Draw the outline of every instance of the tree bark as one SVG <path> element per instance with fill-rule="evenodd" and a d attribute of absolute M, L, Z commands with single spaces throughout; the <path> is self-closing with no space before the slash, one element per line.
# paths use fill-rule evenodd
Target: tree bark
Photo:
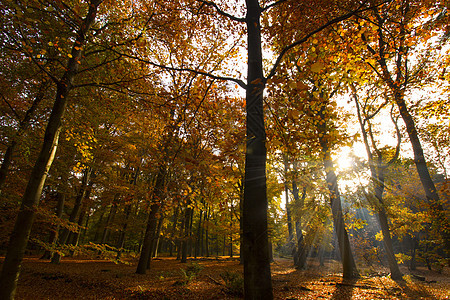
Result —
<path fill-rule="evenodd" d="M 55 214 L 58 219 L 61 219 L 64 210 L 65 194 L 58 192 L 57 195 L 58 202 L 57 203 L 56 212 Z M 58 238 L 58 233 L 60 225 L 59 224 L 55 226 L 55 228 L 50 232 L 49 243 L 50 244 L 55 245 Z M 41 258 L 42 259 L 51 259 L 53 254 L 53 252 L 49 250 L 46 250 Z"/>
<path fill-rule="evenodd" d="M 155 236 L 156 243 L 154 243 L 153 248 L 152 254 L 152 258 L 156 258 L 158 254 L 158 250 L 160 239 L 160 235 L 162 227 L 164 221 L 164 217 L 162 216 L 161 216 L 158 221 L 158 223 L 156 233 L 156 238 Z"/>
<path fill-rule="evenodd" d="M 74 206 L 69 217 L 69 222 L 74 223 L 79 213 L 81 208 L 82 202 L 86 195 L 88 190 L 88 182 L 89 182 L 92 170 L 89 166 L 87 169 L 85 169 L 80 189 L 75 200 Z M 64 228 L 59 238 L 59 245 L 65 245 L 70 240 L 72 232 L 68 229 Z M 50 261 L 55 264 L 59 264 L 61 259 L 61 255 L 59 253 L 55 253 Z"/>
<path fill-rule="evenodd" d="M 184 236 L 182 240 L 181 249 L 181 263 L 186 263 L 187 261 L 187 255 L 188 245 L 190 237 L 190 218 L 192 210 L 192 209 L 188 207 L 187 206 L 185 210 L 184 223 L 184 229 L 183 227 L 184 232 Z"/>
<path fill-rule="evenodd" d="M 154 191 L 152 197 L 153 204 L 151 205 L 144 237 L 140 256 L 136 272 L 138 274 L 146 274 L 146 270 L 150 268 L 151 258 L 151 254 L 153 247 L 157 225 L 159 211 L 164 194 L 164 190 L 166 171 L 166 166 L 165 162 L 160 164 L 156 177 Z"/>
<path fill-rule="evenodd" d="M 196 243 L 194 255 L 194 259 L 195 257 L 196 259 L 200 252 L 200 246 L 202 242 L 201 238 L 202 228 L 202 223 L 203 211 L 204 210 L 200 209 L 199 214 L 199 220 L 197 230 L 196 239 Z"/>
<path fill-rule="evenodd" d="M 299 215 L 295 223 L 295 228 L 297 239 L 296 248 L 294 252 L 294 264 L 298 269 L 302 269 L 306 267 L 307 253 L 306 244 L 305 244 L 301 226 L 302 220 L 301 215 Z M 295 180 L 293 180 L 292 185 L 292 190 L 294 199 L 299 210 L 302 210 L 304 205 L 304 201 L 306 197 L 306 187 L 303 188 L 303 192 L 301 198 L 300 197 L 298 188 Z"/>
<path fill-rule="evenodd" d="M 355 278 L 359 276 L 352 252 L 347 231 L 345 227 L 344 218 L 342 210 L 340 193 L 338 188 L 337 177 L 334 171 L 333 163 L 331 159 L 330 154 L 327 148 L 324 148 L 324 161 L 323 159 L 326 175 L 326 180 L 330 194 L 330 203 L 333 217 L 333 221 L 336 234 L 343 266 L 343 277 L 347 279 Z"/>
<path fill-rule="evenodd" d="M 33 168 L 24 194 L 22 198 L 22 204 L 16 220 L 15 226 L 11 235 L 7 252 L 0 277 L 0 299 L 13 299 L 14 297 L 21 265 L 35 215 L 35 207 L 38 206 L 43 187 L 56 152 L 59 136 L 61 129 L 61 121 L 64 115 L 69 93 L 72 87 L 73 81 L 79 67 L 79 63 L 82 53 L 82 47 L 85 45 L 87 32 L 89 31 L 96 17 L 98 7 L 102 1 L 100 0 L 91 0 L 88 12 L 81 25 L 76 37 L 71 53 L 71 57 L 67 65 L 66 70 L 61 79 L 57 83 L 57 91 L 55 100 L 45 132 L 43 145 Z"/>
<path fill-rule="evenodd" d="M 372 131 L 370 125 L 367 133 L 365 125 L 370 119 L 365 116 L 363 118 L 355 87 L 352 85 L 353 96 L 355 101 L 358 119 L 360 126 L 365 147 L 368 156 L 368 160 L 371 173 L 371 178 L 374 190 L 374 195 L 377 201 L 376 209 L 383 237 L 383 242 L 387 257 L 391 273 L 391 278 L 395 280 L 402 278 L 402 274 L 399 269 L 395 256 L 392 244 L 388 220 L 383 199 L 383 195 L 385 187 L 385 173 L 388 166 L 398 158 L 400 149 L 401 137 L 396 122 L 393 120 L 397 130 L 397 147 L 394 156 L 383 166 L 383 156 L 381 151 L 376 146 L 375 142 L 373 141 L 373 147 L 377 156 L 377 159 L 374 158 L 369 143 L 369 136 L 373 139 Z"/>
<path fill-rule="evenodd" d="M 129 217 L 131 213 L 132 208 L 132 204 L 131 203 L 127 205 L 125 211 L 125 219 L 122 225 L 122 228 L 120 232 L 116 247 L 118 249 L 116 258 L 119 259 L 120 259 L 123 249 L 125 241 L 126 232 L 128 225 L 129 221 Z"/>
<path fill-rule="evenodd" d="M 111 206 L 110 211 L 107 218 L 104 228 L 101 240 L 100 239 L 100 244 L 105 244 L 107 243 L 109 239 L 110 229 L 110 225 L 113 221 L 114 220 L 117 208 L 117 204 L 116 203 L 118 196 L 118 194 L 116 194 L 115 197 L 113 204 Z"/>
<path fill-rule="evenodd" d="M 450 232 L 447 230 L 440 230 L 440 228 L 450 228 L 450 222 L 440 200 L 437 190 L 429 172 L 426 162 L 423 150 L 417 131 L 414 120 L 408 110 L 402 93 L 397 89 L 394 93 L 394 97 L 402 118 L 406 126 L 407 132 L 413 149 L 414 157 L 414 162 L 428 201 L 430 209 L 430 212 L 434 220 L 434 230 L 442 235 L 443 238 L 446 245 L 446 249 L 450 249 Z"/>
<path fill-rule="evenodd" d="M 273 299 L 270 265 L 267 216 L 268 206 L 266 180 L 266 138 L 263 108 L 263 94 L 265 82 L 262 65 L 261 34 L 260 20 L 261 8 L 257 0 L 246 0 L 247 12 L 246 20 L 247 28 L 248 70 L 246 94 L 246 118 L 247 128 L 246 137 L 247 141 L 246 146 L 243 215 L 243 238 L 244 274 L 244 299 Z"/>
<path fill-rule="evenodd" d="M 172 258 L 173 254 L 173 246 L 174 246 L 176 241 L 175 240 L 174 238 L 176 233 L 176 230 L 178 219 L 179 206 L 175 206 L 175 211 L 173 215 L 173 220 L 171 232 L 170 237 L 169 254 Z"/>
<path fill-rule="evenodd" d="M 1 195 L 5 181 L 6 181 L 8 171 L 12 161 L 12 157 L 16 146 L 18 137 L 22 136 L 29 126 L 32 118 L 39 104 L 44 98 L 45 92 L 49 85 L 47 81 L 43 81 L 40 86 L 31 106 L 26 112 L 24 118 L 20 121 L 18 130 L 14 137 L 11 140 L 5 152 L 0 169 L 0 195 Z"/>
<path fill-rule="evenodd" d="M 294 232 L 292 224 L 291 212 L 289 202 L 289 190 L 287 177 L 289 168 L 289 162 L 287 154 L 283 154 L 284 167 L 285 177 L 284 185 L 285 193 L 285 204 L 287 217 L 288 233 L 288 237 L 287 244 L 292 245 L 294 237 Z"/>

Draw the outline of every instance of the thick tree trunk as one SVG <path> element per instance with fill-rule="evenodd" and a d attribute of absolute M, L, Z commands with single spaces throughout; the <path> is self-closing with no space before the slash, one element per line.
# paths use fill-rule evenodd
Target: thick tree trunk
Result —
<path fill-rule="evenodd" d="M 270 265 L 270 254 L 269 249 L 267 215 L 268 206 L 266 180 L 266 138 L 263 107 L 263 95 L 265 80 L 263 75 L 261 43 L 261 32 L 260 21 L 261 9 L 257 0 L 246 0 L 247 10 L 246 22 L 247 26 L 248 70 L 246 96 L 246 115 L 247 131 L 246 136 L 247 140 L 245 162 L 244 196 L 243 211 L 243 239 L 244 269 L 244 299 L 273 299 Z"/>
<path fill-rule="evenodd" d="M 68 95 L 72 87 L 73 81 L 79 67 L 78 61 L 80 61 L 82 53 L 82 48 L 85 44 L 87 33 L 94 22 L 101 0 L 91 0 L 87 15 L 83 21 L 77 34 L 66 70 L 62 78 L 57 85 L 57 92 L 54 104 L 45 132 L 43 144 L 30 176 L 22 201 L 21 207 L 16 220 L 15 226 L 11 235 L 6 256 L 4 261 L 0 278 L 0 299 L 13 299 L 15 293 L 21 265 L 35 215 L 35 208 L 39 203 L 40 198 L 46 178 L 56 153 L 61 126 L 61 121 L 63 117 L 67 103 Z"/>
<path fill-rule="evenodd" d="M 150 264 L 151 257 L 151 253 L 153 246 L 155 233 L 157 226 L 157 216 L 160 208 L 160 204 L 159 203 L 151 205 L 146 228 L 139 260 L 136 272 L 138 274 L 146 274 L 147 269 Z"/>
<path fill-rule="evenodd" d="M 161 163 L 159 167 L 155 182 L 154 191 L 152 196 L 153 204 L 151 205 L 144 237 L 140 256 L 136 272 L 138 274 L 146 274 L 146 270 L 150 268 L 151 257 L 157 226 L 158 214 L 161 206 L 161 202 L 164 196 L 164 191 L 166 171 L 166 167 L 165 163 Z"/>

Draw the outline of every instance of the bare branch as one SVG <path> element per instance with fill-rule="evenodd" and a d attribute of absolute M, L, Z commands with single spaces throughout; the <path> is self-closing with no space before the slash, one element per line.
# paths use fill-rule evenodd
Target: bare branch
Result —
<path fill-rule="evenodd" d="M 221 15 L 226 17 L 234 21 L 241 22 L 246 22 L 246 18 L 240 18 L 232 15 L 221 10 L 217 5 L 217 4 L 211 1 L 199 0 L 195 0 L 198 2 L 202 3 L 202 5 L 204 5 L 212 7 Z"/>
<path fill-rule="evenodd" d="M 276 1 L 272 3 L 261 9 L 262 13 L 263 12 L 267 10 L 284 2 L 289 1 L 287 0 L 280 0 Z"/>
<path fill-rule="evenodd" d="M 9 102 L 3 94 L 1 94 L 1 96 L 4 101 L 8 106 L 19 121 L 21 118 L 16 111 Z"/>
<path fill-rule="evenodd" d="M 123 53 L 121 53 L 113 49 L 112 50 L 112 51 L 117 53 L 118 54 L 131 59 L 139 61 L 164 70 L 184 72 L 188 72 L 196 74 L 205 76 L 216 80 L 227 81 L 231 81 L 237 84 L 244 89 L 246 89 L 247 85 L 242 80 L 231 77 L 219 76 L 214 75 L 207 72 L 188 68 L 183 68 L 171 67 L 164 65 L 159 64 L 146 59 L 140 58 L 139 57 Z"/>

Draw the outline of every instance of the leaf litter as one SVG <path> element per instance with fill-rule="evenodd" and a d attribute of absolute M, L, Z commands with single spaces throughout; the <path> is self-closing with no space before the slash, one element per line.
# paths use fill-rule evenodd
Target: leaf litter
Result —
<path fill-rule="evenodd" d="M 137 260 L 133 260 L 128 265 L 84 258 L 64 258 L 59 265 L 50 264 L 48 260 L 41 260 L 37 257 L 28 257 L 24 259 L 15 299 L 190 299 L 239 299 L 243 297 L 226 279 L 242 277 L 243 267 L 238 260 L 224 257 L 193 259 L 183 264 L 173 258 L 159 258 L 152 261 L 150 270 L 144 275 L 135 274 Z M 412 274 L 406 269 L 401 270 L 406 274 L 403 281 L 394 281 L 388 276 L 387 269 L 373 270 L 355 280 L 343 280 L 338 261 L 329 260 L 321 267 L 314 260 L 310 261 L 307 270 L 298 270 L 293 267 L 292 260 L 278 258 L 271 264 L 274 299 L 334 299 L 338 300 L 367 299 L 449 299 L 450 291 L 450 283 L 449 268 L 444 268 L 443 272 L 439 273 L 420 268 Z M 186 281 L 186 269 L 190 266 L 198 266 L 199 272 Z"/>

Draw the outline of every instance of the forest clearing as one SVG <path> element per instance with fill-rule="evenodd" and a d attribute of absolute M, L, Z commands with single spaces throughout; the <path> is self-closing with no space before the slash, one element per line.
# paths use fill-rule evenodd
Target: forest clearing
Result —
<path fill-rule="evenodd" d="M 296 299 L 444 299 L 448 296 L 450 245 L 450 8 L 447 0 L 0 0 L 0 269 L 0 300 L 36 298 L 73 298 L 214 299 L 242 297 L 249 300 Z"/>
<path fill-rule="evenodd" d="M 101 260 L 79 259 L 71 258 L 63 259 L 60 265 L 53 265 L 36 257 L 29 257 L 24 260 L 22 276 L 19 281 L 16 299 L 154 299 L 241 299 L 242 295 L 234 286 L 226 283 L 223 279 L 223 273 L 230 272 L 242 275 L 243 267 L 238 260 L 227 257 L 221 257 L 188 260 L 188 264 L 183 264 L 173 258 L 162 258 L 152 261 L 152 271 L 143 276 L 135 274 L 133 265 L 116 264 Z M 449 299 L 450 291 L 450 278 L 447 267 L 443 273 L 432 272 L 421 268 L 414 273 L 417 277 L 407 275 L 404 281 L 394 281 L 388 277 L 387 268 L 368 268 L 366 275 L 354 280 L 343 280 L 338 261 L 328 261 L 321 267 L 311 259 L 311 265 L 305 270 L 298 270 L 294 268 L 292 260 L 277 258 L 271 265 L 274 294 L 274 299 L 292 300 L 297 299 L 334 299 L 339 300 L 362 299 L 427 299 L 432 300 Z M 194 263 L 201 266 L 199 273 L 187 283 L 181 284 L 184 279 L 180 269 L 185 269 Z"/>

